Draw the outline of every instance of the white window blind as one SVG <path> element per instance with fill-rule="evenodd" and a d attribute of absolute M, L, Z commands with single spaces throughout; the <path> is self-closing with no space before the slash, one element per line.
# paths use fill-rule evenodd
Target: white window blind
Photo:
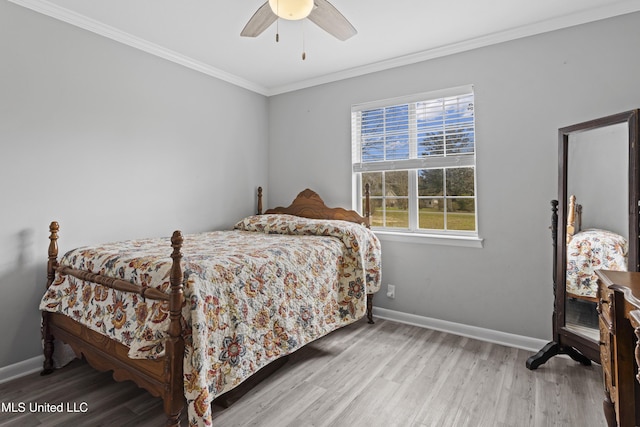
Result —
<path fill-rule="evenodd" d="M 472 86 L 451 89 L 444 97 L 441 91 L 416 95 L 409 97 L 352 106 L 352 138 L 354 142 L 352 156 L 354 172 L 456 166 L 473 166 L 475 162 L 475 136 Z"/>

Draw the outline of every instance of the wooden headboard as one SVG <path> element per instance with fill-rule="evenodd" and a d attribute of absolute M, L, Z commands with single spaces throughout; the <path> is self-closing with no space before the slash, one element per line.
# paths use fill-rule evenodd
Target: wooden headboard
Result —
<path fill-rule="evenodd" d="M 324 202 L 317 193 L 309 189 L 306 189 L 297 195 L 293 202 L 287 207 L 277 207 L 263 212 L 266 214 L 288 214 L 313 219 L 332 219 L 348 221 L 364 225 L 369 228 L 370 224 L 369 199 L 368 187 L 365 192 L 365 216 L 361 216 L 357 211 L 340 208 L 331 208 L 326 206 Z M 258 214 L 261 214 L 262 206 L 259 202 L 258 210 Z M 263 193 L 261 186 L 258 190 L 259 194 Z"/>

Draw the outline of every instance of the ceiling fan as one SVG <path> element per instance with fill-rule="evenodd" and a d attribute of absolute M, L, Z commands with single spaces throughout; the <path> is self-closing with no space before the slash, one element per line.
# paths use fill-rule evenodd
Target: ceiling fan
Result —
<path fill-rule="evenodd" d="M 289 20 L 299 20 L 307 18 L 321 28 L 338 39 L 344 41 L 357 34 L 356 30 L 348 20 L 327 0 L 268 0 L 258 9 L 250 19 L 242 31 L 240 36 L 249 37 L 256 37 L 263 32 L 280 17 Z"/>

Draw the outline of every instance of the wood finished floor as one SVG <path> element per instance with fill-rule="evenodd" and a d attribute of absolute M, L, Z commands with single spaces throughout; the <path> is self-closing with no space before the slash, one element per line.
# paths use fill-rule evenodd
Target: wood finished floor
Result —
<path fill-rule="evenodd" d="M 225 410 L 214 405 L 214 427 L 243 426 L 277 427 L 290 426 L 488 426 L 540 426 L 601 427 L 606 425 L 602 411 L 601 369 L 599 365 L 584 367 L 565 357 L 554 357 L 536 371 L 525 369 L 525 361 L 533 353 L 417 327 L 378 319 L 374 326 L 362 321 L 333 333 L 307 346 L 291 356 L 285 365 Z M 83 362 L 77 361 L 45 378 L 35 374 L 0 385 L 0 402 L 51 403 L 70 402 L 77 405 L 85 401 L 89 411 L 85 413 L 15 413 L 0 412 L 0 426 L 162 426 L 165 420 L 161 401 L 130 383 L 115 383 L 109 374 L 96 372 Z"/>

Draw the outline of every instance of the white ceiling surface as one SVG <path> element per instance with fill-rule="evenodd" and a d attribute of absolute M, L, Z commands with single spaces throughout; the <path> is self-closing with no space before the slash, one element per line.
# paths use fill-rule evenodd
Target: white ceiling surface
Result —
<path fill-rule="evenodd" d="M 240 37 L 240 31 L 264 0 L 217 1 L 213 0 L 93 0 L 8 0 L 13 2 L 182 64 L 265 95 L 272 95 L 462 51 L 478 47 L 615 16 L 640 10 L 640 0 L 373 0 L 331 0 L 332 4 L 355 26 L 359 34 L 346 41 L 339 41 L 307 20 L 293 22 L 279 20 L 280 43 L 275 42 L 276 23 L 257 38 Z M 302 61 L 303 31 L 306 59 Z"/>

